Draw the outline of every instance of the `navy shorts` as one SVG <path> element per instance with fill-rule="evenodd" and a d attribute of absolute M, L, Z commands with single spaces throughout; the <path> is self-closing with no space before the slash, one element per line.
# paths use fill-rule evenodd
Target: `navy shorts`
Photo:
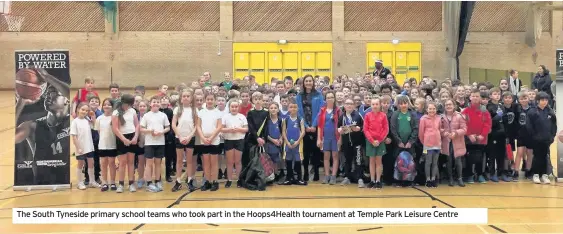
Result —
<path fill-rule="evenodd" d="M 76 159 L 79 160 L 86 160 L 88 158 L 94 158 L 95 155 L 94 152 L 90 152 L 88 153 L 76 156 Z"/>
<path fill-rule="evenodd" d="M 323 146 L 322 151 L 325 152 L 330 152 L 330 151 L 334 152 L 338 151 L 337 140 L 333 138 L 334 139 L 324 139 L 323 142 Z"/>
<path fill-rule="evenodd" d="M 301 161 L 300 157 L 300 153 L 299 150 L 300 146 L 298 145 L 297 147 L 293 148 L 292 149 L 286 146 L 285 151 L 285 160 L 288 161 Z"/>
<path fill-rule="evenodd" d="M 149 146 L 145 146 L 145 158 L 149 159 L 156 158 L 162 159 L 164 156 L 165 146 L 163 145 L 147 145 Z"/>

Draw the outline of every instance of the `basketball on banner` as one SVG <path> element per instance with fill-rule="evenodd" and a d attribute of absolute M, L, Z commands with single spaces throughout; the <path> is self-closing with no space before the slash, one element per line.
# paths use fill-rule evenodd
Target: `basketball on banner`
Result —
<path fill-rule="evenodd" d="M 14 190 L 70 188 L 70 138 L 69 131 L 70 127 L 69 100 L 70 87 L 69 56 L 68 50 L 42 51 L 15 51 L 15 88 L 16 110 L 15 153 Z"/>

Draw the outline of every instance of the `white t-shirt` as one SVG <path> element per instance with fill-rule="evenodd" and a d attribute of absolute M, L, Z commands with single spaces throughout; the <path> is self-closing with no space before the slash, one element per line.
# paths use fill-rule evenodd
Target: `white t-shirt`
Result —
<path fill-rule="evenodd" d="M 164 113 L 159 111 L 155 112 L 150 111 L 143 116 L 141 120 L 140 126 L 146 129 L 153 130 L 160 132 L 164 131 L 165 128 L 170 126 L 170 124 L 167 117 Z M 152 145 L 165 145 L 165 135 L 154 136 L 149 133 L 144 133 L 145 140 L 144 144 L 145 146 Z"/>
<path fill-rule="evenodd" d="M 247 119 L 244 115 L 243 115 L 239 113 L 236 115 L 228 114 L 223 116 L 222 119 L 222 123 L 224 128 L 241 128 L 246 127 L 248 126 Z M 223 133 L 223 136 L 225 140 L 239 140 L 244 139 L 245 135 L 245 133 Z"/>
<path fill-rule="evenodd" d="M 83 155 L 94 151 L 93 139 L 92 138 L 91 131 L 90 122 L 84 118 L 82 119 L 78 118 L 73 120 L 71 124 L 70 135 L 75 135 L 77 136 L 78 144 L 82 150 L 81 154 L 76 153 L 78 154 L 76 155 Z M 40 137 L 42 136 L 37 136 Z"/>
<path fill-rule="evenodd" d="M 179 119 L 178 117 L 177 124 L 176 130 L 177 129 L 176 135 L 178 135 L 182 137 L 186 137 L 195 133 L 195 123 L 193 119 L 192 112 L 192 108 L 190 107 L 185 107 L 183 110 L 182 114 Z M 178 113 L 178 107 L 176 107 L 173 112 L 173 113 L 175 117 Z"/>
<path fill-rule="evenodd" d="M 137 118 L 137 113 L 135 109 L 131 108 L 129 108 L 123 115 L 124 121 L 125 119 L 125 124 L 119 126 L 119 130 L 122 134 L 126 134 L 135 133 L 135 130 L 134 119 Z M 113 114 L 114 116 L 118 116 L 118 111 L 114 110 Z"/>
<path fill-rule="evenodd" d="M 215 108 L 210 110 L 206 108 L 199 111 L 198 116 L 199 117 L 201 121 L 201 125 L 202 133 L 204 136 L 211 136 L 211 135 L 217 128 L 217 120 L 221 120 L 221 112 L 219 111 Z M 219 137 L 215 137 L 212 142 L 211 144 L 214 145 L 219 145 L 220 141 Z M 203 144 L 203 140 L 202 142 L 200 138 L 201 144 Z"/>
<path fill-rule="evenodd" d="M 109 116 L 102 115 L 97 118 L 95 123 L 94 130 L 98 130 L 100 138 L 99 140 L 98 149 L 103 150 L 111 150 L 116 149 L 116 138 L 112 130 L 112 118 L 113 117 Z"/>

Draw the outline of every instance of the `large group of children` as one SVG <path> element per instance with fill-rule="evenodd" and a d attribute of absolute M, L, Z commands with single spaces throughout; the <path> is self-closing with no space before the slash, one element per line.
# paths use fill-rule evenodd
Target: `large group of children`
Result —
<path fill-rule="evenodd" d="M 351 77 L 344 75 L 333 78 L 307 75 L 297 79 L 288 76 L 282 79 L 272 78 L 270 83 L 259 85 L 252 75 L 239 79 L 232 79 L 229 73 L 225 73 L 224 80 L 214 83 L 208 71 L 191 85 L 179 84 L 172 92 L 167 85 L 160 85 L 157 96 L 145 97 L 145 86 L 136 86 L 134 94 L 122 93 L 117 84 L 109 85 L 110 97 L 101 99 L 93 89 L 94 79 L 85 79 L 85 87 L 79 90 L 73 101 L 71 132 L 78 164 L 76 171 L 79 189 L 96 188 L 123 193 L 128 179 L 128 191 L 133 192 L 143 187 L 150 192 L 163 191 L 163 180 L 172 184 L 172 191 L 180 191 L 184 185 L 191 191 L 198 189 L 214 191 L 219 189 L 219 179 L 226 179 L 224 187 L 229 188 L 254 155 L 250 148 L 259 148 L 269 155 L 275 166 L 277 182 L 281 185 L 307 185 L 310 181 L 320 181 L 319 168 L 324 168 L 323 184 L 336 184 L 338 179 L 341 185 L 356 183 L 361 187 L 380 189 L 385 185 L 408 186 L 418 184 L 436 188 L 440 182 L 463 187 L 467 184 L 520 180 L 519 171 L 525 171 L 523 177 L 537 183 L 549 183 L 549 147 L 555 137 L 556 121 L 554 112 L 548 103 L 552 97 L 544 92 L 510 83 L 514 78 L 502 79 L 497 87 L 489 83 L 462 84 L 459 80 L 446 79 L 440 83 L 426 76 L 419 82 L 414 78 L 406 80 L 400 87 L 392 74 L 374 73 L 361 74 Z M 412 156 L 415 165 L 399 170 L 398 174 L 416 172 L 416 178 L 397 178 L 399 159 L 405 154 Z M 196 172 L 202 170 L 204 175 L 198 187 Z M 237 187 L 243 186 L 238 179 Z"/>

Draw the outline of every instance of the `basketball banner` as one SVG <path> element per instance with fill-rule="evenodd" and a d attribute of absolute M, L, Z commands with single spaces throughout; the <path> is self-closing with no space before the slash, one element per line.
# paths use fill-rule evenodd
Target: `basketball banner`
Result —
<path fill-rule="evenodd" d="M 559 126 L 558 132 L 561 131 L 561 126 L 563 126 L 563 101 L 559 100 L 561 98 L 556 98 L 563 95 L 563 49 L 557 49 L 556 52 L 556 92 L 554 92 L 556 109 L 557 121 L 557 126 Z M 558 153 L 556 157 L 557 159 L 557 177 L 561 182 L 563 179 L 563 143 L 560 139 L 558 142 Z M 558 133 L 563 135 L 563 132 Z"/>
<path fill-rule="evenodd" d="M 68 50 L 39 50 L 35 51 L 15 51 L 15 78 L 16 112 L 15 149 L 14 190 L 70 188 L 70 137 L 69 132 L 70 128 L 69 101 L 70 85 L 69 54 Z"/>

